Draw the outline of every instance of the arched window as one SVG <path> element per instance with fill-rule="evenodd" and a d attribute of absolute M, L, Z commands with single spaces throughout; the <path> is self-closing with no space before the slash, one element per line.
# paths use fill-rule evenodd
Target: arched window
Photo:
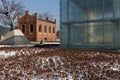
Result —
<path fill-rule="evenodd" d="M 55 33 L 55 28 L 53 26 L 53 33 Z"/>
<path fill-rule="evenodd" d="M 44 31 L 46 34 L 47 30 L 47 26 L 44 26 Z"/>
<path fill-rule="evenodd" d="M 22 31 L 24 34 L 25 30 L 25 25 L 22 25 Z"/>
<path fill-rule="evenodd" d="M 43 31 L 42 30 L 42 26 L 40 24 L 39 26 L 39 32 Z"/>
<path fill-rule="evenodd" d="M 51 26 L 49 26 L 49 33 L 51 33 Z"/>
<path fill-rule="evenodd" d="M 30 32 L 33 32 L 34 30 L 34 29 L 33 26 L 34 28 L 33 24 L 30 24 Z"/>

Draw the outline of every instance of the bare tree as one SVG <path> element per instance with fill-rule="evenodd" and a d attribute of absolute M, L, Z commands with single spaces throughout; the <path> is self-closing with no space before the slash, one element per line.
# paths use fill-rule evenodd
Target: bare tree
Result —
<path fill-rule="evenodd" d="M 42 19 L 44 19 L 45 21 L 46 17 L 49 17 L 49 20 L 53 20 L 53 15 L 49 14 L 49 12 L 44 12 L 40 14 L 39 13 L 39 18 Z"/>
<path fill-rule="evenodd" d="M 13 21 L 14 26 L 17 26 L 17 16 L 20 15 L 18 14 L 23 15 L 25 11 L 25 7 L 22 3 L 18 2 L 15 2 L 15 0 L 11 0 L 13 1 L 8 1 L 8 6 L 10 10 L 11 17 Z M 0 23 L 1 23 L 6 26 L 10 26 L 11 24 L 7 16 L 2 14 L 0 14 Z M 1 5 L 0 8 L 1 9 L 2 9 Z"/>

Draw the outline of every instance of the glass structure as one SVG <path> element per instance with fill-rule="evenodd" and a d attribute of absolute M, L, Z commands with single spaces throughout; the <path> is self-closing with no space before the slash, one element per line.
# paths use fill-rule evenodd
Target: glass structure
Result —
<path fill-rule="evenodd" d="M 60 16 L 61 40 L 61 46 L 65 48 L 76 48 L 93 49 L 116 49 L 120 48 L 120 0 L 60 0 Z"/>

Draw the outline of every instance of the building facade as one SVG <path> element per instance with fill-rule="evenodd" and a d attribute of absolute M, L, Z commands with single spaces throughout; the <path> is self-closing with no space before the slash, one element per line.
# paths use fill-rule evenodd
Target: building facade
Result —
<path fill-rule="evenodd" d="M 73 48 L 90 49 L 116 49 L 120 48 L 120 11 L 120 0 L 60 0 L 60 12 L 61 16 L 60 20 L 61 32 L 61 46 L 67 48 Z"/>
<path fill-rule="evenodd" d="M 30 15 L 28 10 L 27 12 L 26 10 L 26 14 L 23 16 L 22 17 L 18 16 L 18 27 L 30 41 L 36 42 L 47 41 L 56 41 L 56 18 L 54 21 L 50 21 L 48 16 L 47 18 L 46 16 L 46 20 L 40 19 L 39 20 L 38 13 L 33 14 L 35 15 Z"/>

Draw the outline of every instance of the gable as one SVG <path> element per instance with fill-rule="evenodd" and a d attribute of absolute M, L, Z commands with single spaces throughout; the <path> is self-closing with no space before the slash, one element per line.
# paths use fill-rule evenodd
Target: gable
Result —
<path fill-rule="evenodd" d="M 31 22 L 35 21 L 35 17 L 30 15 L 25 15 L 19 19 L 19 22 Z"/>

